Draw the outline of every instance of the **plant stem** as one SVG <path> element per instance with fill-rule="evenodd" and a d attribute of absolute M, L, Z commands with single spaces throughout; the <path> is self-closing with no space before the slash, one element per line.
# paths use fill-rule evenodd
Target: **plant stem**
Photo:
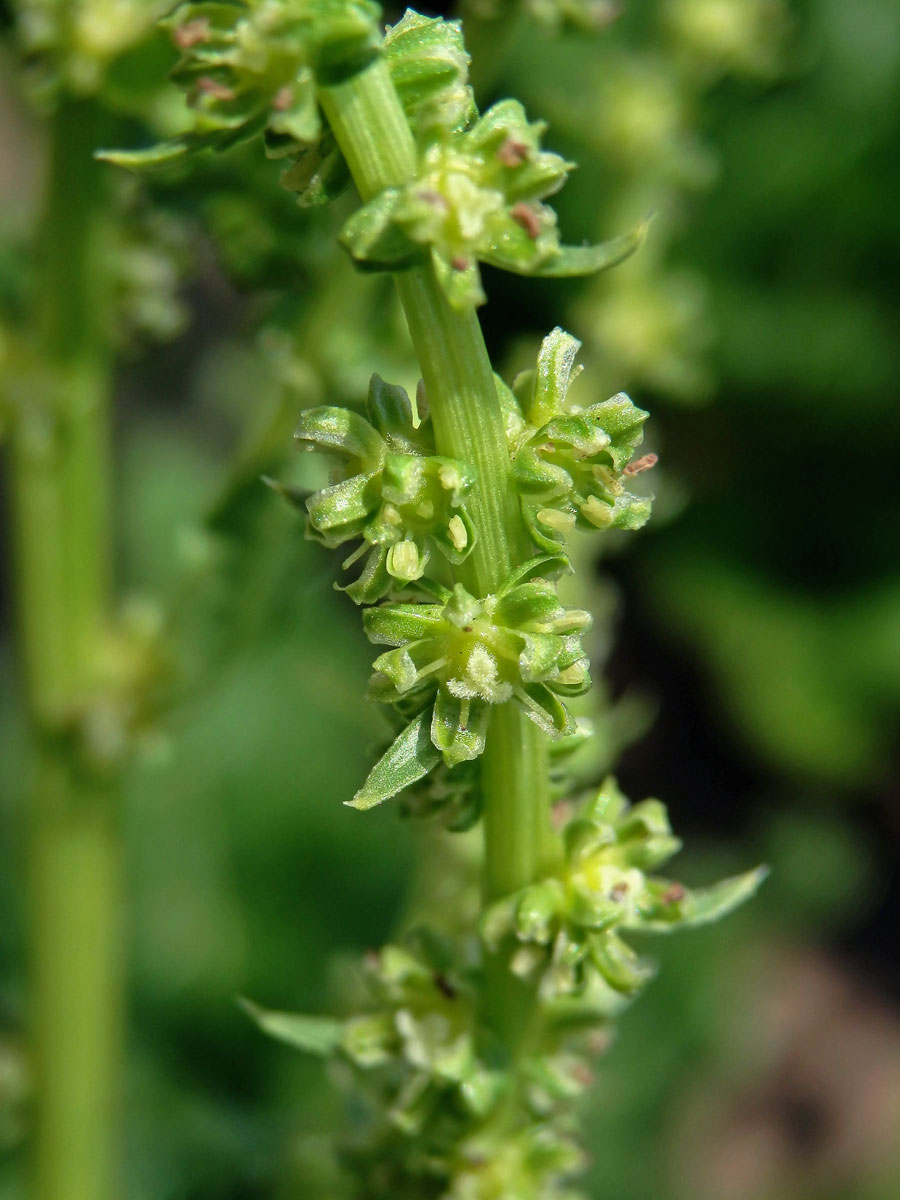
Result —
<path fill-rule="evenodd" d="M 11 442 L 11 480 L 18 616 L 24 690 L 32 735 L 33 759 L 28 792 L 31 1031 L 37 1086 L 34 1196 L 39 1200 L 109 1200 L 116 1193 L 112 1167 L 122 1003 L 120 936 L 120 852 L 109 780 L 90 767 L 85 757 L 80 732 L 95 679 L 99 646 L 108 615 L 110 576 L 108 383 L 109 373 L 105 300 L 103 169 L 92 161 L 93 147 L 102 143 L 96 110 L 89 102 L 63 101 L 52 119 L 49 170 L 37 239 L 40 250 L 35 301 L 34 339 L 37 367 L 21 384 Z"/>
<path fill-rule="evenodd" d="M 429 263 L 394 276 L 427 392 L 438 452 L 462 460 L 476 469 L 478 482 L 468 507 L 479 538 L 467 560 L 454 572 L 457 579 L 482 597 L 496 588 L 512 568 L 534 554 L 511 482 L 508 448 L 490 362 L 476 313 L 451 308 Z M 541 877 L 555 854 L 549 819 L 550 802 L 547 739 L 519 710 L 507 704 L 494 710 L 480 772 L 485 812 L 485 901 L 490 901 Z M 341 86 L 322 89 L 321 102 L 364 202 L 384 188 L 405 183 L 415 175 L 417 156 L 411 133 L 384 62 L 379 61 Z M 508 955 L 502 954 L 488 964 L 485 1013 L 494 1030 L 514 1054 L 530 1021 L 534 997 L 508 970 Z"/>

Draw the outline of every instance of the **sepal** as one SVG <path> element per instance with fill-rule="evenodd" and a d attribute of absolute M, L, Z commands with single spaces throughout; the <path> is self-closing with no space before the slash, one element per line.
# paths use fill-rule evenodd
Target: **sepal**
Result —
<path fill-rule="evenodd" d="M 463 563 L 477 542 L 477 531 L 466 510 L 466 498 L 476 482 L 474 472 L 463 463 L 434 453 L 433 435 L 428 417 L 415 425 L 411 403 L 404 389 L 372 376 L 366 403 L 366 415 L 326 405 L 302 412 L 295 436 L 302 445 L 338 456 L 341 461 L 333 483 L 305 498 L 309 536 L 332 548 L 360 538 L 362 545 L 344 560 L 345 570 L 365 555 L 361 577 L 343 589 L 358 603 L 372 604 L 405 586 L 422 583 L 433 548 L 451 564 Z M 273 485 L 294 500 L 291 490 L 283 485 Z"/>

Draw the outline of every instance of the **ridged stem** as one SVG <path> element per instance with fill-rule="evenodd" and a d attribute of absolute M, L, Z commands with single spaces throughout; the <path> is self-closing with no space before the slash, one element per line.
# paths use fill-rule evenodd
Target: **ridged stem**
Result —
<path fill-rule="evenodd" d="M 430 263 L 395 276 L 425 386 L 438 452 L 464 461 L 476 469 L 478 482 L 468 507 L 479 538 L 471 554 L 453 574 L 467 587 L 482 597 L 496 588 L 512 568 L 534 554 L 513 492 L 507 443 L 490 361 L 476 313 L 452 308 L 441 289 Z M 486 903 L 541 877 L 554 853 L 549 818 L 550 802 L 547 739 L 518 709 L 506 704 L 494 710 L 481 763 L 485 846 L 484 894 Z M 386 187 L 402 185 L 415 175 L 417 157 L 413 139 L 386 66 L 380 60 L 344 84 L 322 90 L 321 102 L 364 202 Z M 530 1026 L 534 994 L 510 973 L 506 952 L 487 963 L 485 1015 L 513 1056 Z"/>

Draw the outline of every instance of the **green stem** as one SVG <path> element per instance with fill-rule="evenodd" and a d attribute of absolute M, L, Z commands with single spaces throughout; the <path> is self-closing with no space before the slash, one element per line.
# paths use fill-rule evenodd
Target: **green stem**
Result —
<path fill-rule="evenodd" d="M 109 609 L 109 357 L 106 339 L 103 169 L 92 162 L 92 149 L 103 141 L 96 111 L 88 102 L 63 102 L 52 120 L 49 173 L 37 238 L 39 248 L 34 329 L 37 367 L 20 385 L 11 441 L 11 482 L 18 618 L 25 699 L 31 727 L 34 756 L 28 792 L 31 1031 L 37 1086 L 35 1200 L 110 1200 L 116 1192 L 112 1166 L 122 1002 L 120 947 L 120 851 L 108 782 L 86 764 L 80 733 L 95 680 L 98 652 Z"/>
<path fill-rule="evenodd" d="M 482 597 L 497 587 L 512 568 L 534 554 L 512 486 L 508 449 L 490 361 L 476 313 L 454 311 L 440 288 L 430 263 L 397 275 L 395 280 L 422 373 L 439 452 L 472 464 L 479 480 L 469 507 L 479 537 L 471 555 L 455 573 L 458 580 Z M 482 761 L 485 850 L 484 890 L 486 902 L 541 877 L 554 853 L 549 818 L 550 801 L 547 739 L 520 711 L 507 704 L 494 712 Z M 345 84 L 321 90 L 322 104 L 334 134 L 344 152 L 363 200 L 368 200 L 381 189 L 406 183 L 416 173 L 417 155 L 409 127 L 384 62 L 377 62 Z M 507 953 L 488 964 L 485 1013 L 512 1053 L 519 1048 L 533 1011 L 533 994 L 509 973 Z"/>

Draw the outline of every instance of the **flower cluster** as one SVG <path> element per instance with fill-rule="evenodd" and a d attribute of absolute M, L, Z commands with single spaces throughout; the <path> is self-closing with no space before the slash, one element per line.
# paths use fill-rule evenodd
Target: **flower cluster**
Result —
<path fill-rule="evenodd" d="M 557 873 L 495 903 L 484 915 L 482 931 L 487 945 L 495 950 L 505 943 L 515 945 L 511 967 L 524 977 L 538 977 L 544 1000 L 579 1004 L 605 1015 L 616 993 L 631 997 L 650 976 L 651 966 L 639 958 L 621 935 L 630 932 L 661 932 L 704 924 L 725 915 L 755 892 L 766 872 L 760 868 L 704 889 L 689 890 L 679 882 L 647 874 L 671 858 L 682 845 L 672 833 L 664 806 L 653 798 L 631 807 L 611 778 L 595 793 L 588 796 L 564 829 L 565 858 Z"/>
<path fill-rule="evenodd" d="M 521 1064 L 522 1094 L 511 1092 L 511 1078 L 497 1046 L 478 1022 L 478 970 L 461 962 L 453 944 L 431 933 L 419 932 L 402 945 L 389 945 L 368 957 L 364 971 L 368 1000 L 362 1013 L 345 1020 L 270 1012 L 248 1004 L 248 1010 L 265 1031 L 303 1051 L 341 1060 L 350 1067 L 358 1133 L 355 1141 L 341 1148 L 343 1164 L 361 1177 L 367 1198 L 386 1200 L 399 1194 L 439 1195 L 451 1200 L 575 1200 L 567 1181 L 585 1162 L 571 1134 L 566 1108 L 590 1080 L 589 1070 L 554 1037 Z"/>
<path fill-rule="evenodd" d="M 578 373 L 573 361 L 581 343 L 557 327 L 542 343 L 536 370 L 518 376 L 513 392 L 501 387 L 515 483 L 520 495 L 523 514 L 533 538 L 544 549 L 557 552 L 571 529 L 638 529 L 650 515 L 651 498 L 630 493 L 623 482 L 656 463 L 655 454 L 633 461 L 634 452 L 643 439 L 643 424 L 648 414 L 635 406 L 624 393 L 583 409 L 571 405 L 567 398 L 569 385 Z"/>
<path fill-rule="evenodd" d="M 345 569 L 366 554 L 362 575 L 345 590 L 358 603 L 371 604 L 407 583 L 422 578 L 433 545 L 451 563 L 460 564 L 471 551 L 476 535 L 463 503 L 475 479 L 470 468 L 452 459 L 435 455 L 430 421 L 426 418 L 416 426 L 407 392 L 373 374 L 366 402 L 367 418 L 343 408 L 319 407 L 303 411 L 295 436 L 304 445 L 338 455 L 343 460 L 333 484 L 305 499 L 310 536 L 332 548 L 361 538 L 361 547 L 344 562 Z M 301 497 L 291 489 L 276 485 L 288 498 L 299 502 Z"/>
<path fill-rule="evenodd" d="M 484 302 L 477 265 L 480 260 L 525 273 L 560 253 L 555 213 L 540 202 L 561 187 L 571 166 L 557 155 L 540 149 L 543 122 L 529 123 L 520 102 L 505 99 L 491 108 L 468 129 L 458 133 L 438 127 L 422 151 L 417 177 L 404 187 L 386 189 L 354 214 L 344 227 L 342 238 L 354 259 L 368 266 L 395 269 L 421 259 L 423 248 L 430 248 L 438 276 L 450 300 L 460 308 Z"/>
<path fill-rule="evenodd" d="M 414 717 L 376 766 L 352 804 L 366 809 L 417 781 L 442 759 L 449 767 L 477 757 L 483 752 L 491 706 L 512 701 L 547 734 L 556 737 L 573 732 L 574 724 L 560 697 L 582 694 L 590 685 L 589 665 L 579 640 L 592 621 L 587 611 L 563 608 L 551 579 L 569 566 L 561 555 L 536 557 L 511 573 L 496 592 L 479 600 L 458 583 L 452 591 L 431 584 L 439 602 L 367 608 L 363 613 L 364 629 L 372 642 L 393 647 L 375 660 L 369 695 Z M 397 771 L 420 768 L 411 778 Z"/>
<path fill-rule="evenodd" d="M 269 157 L 293 159 L 280 181 L 305 207 L 328 202 L 351 182 L 348 168 L 321 114 L 315 86 L 337 83 L 363 68 L 382 52 L 406 115 L 415 128 L 461 129 L 475 114 L 474 102 L 467 80 L 468 61 L 459 24 L 409 13 L 381 39 L 378 7 L 367 0 L 233 0 L 227 4 L 193 0 L 180 6 L 161 24 L 167 28 L 180 55 L 172 77 L 185 91 L 194 126 L 174 138 L 142 150 L 106 152 L 105 159 L 133 169 L 163 166 L 198 150 L 223 150 L 262 132 Z"/>

